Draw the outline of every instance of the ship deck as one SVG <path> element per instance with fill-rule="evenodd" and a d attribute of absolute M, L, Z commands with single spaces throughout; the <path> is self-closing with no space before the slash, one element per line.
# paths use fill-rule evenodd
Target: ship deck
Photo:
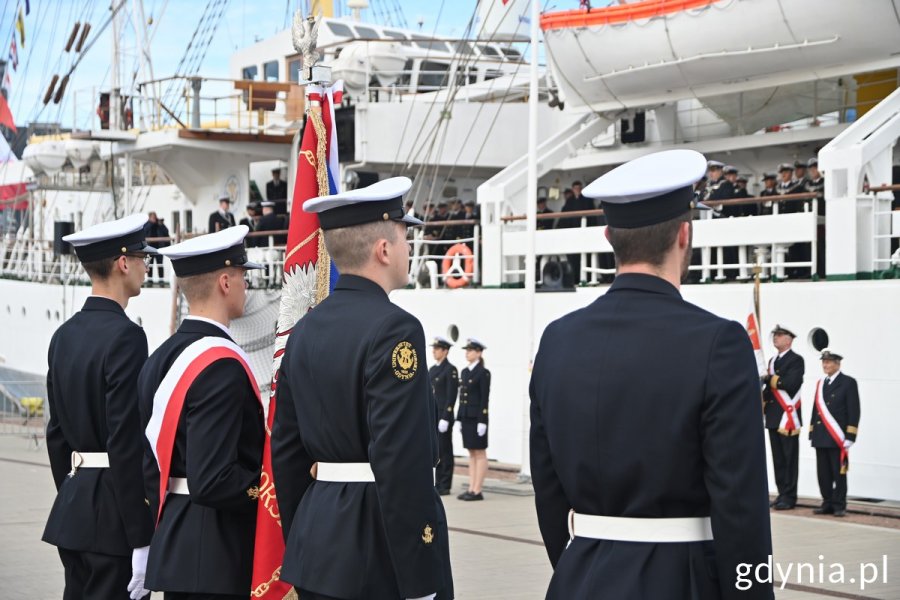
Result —
<path fill-rule="evenodd" d="M 454 499 L 465 483 L 465 477 L 454 477 L 454 495 L 444 497 L 451 533 L 451 549 L 456 597 L 464 600 L 535 599 L 543 598 L 551 573 L 536 522 L 532 497 L 527 486 L 497 479 L 485 483 L 485 502 L 465 503 Z M 900 598 L 900 520 L 890 515 L 895 511 L 890 508 L 879 511 L 889 516 L 873 517 L 852 516 L 845 520 L 813 516 L 810 509 L 801 507 L 789 514 L 772 514 L 775 562 L 785 570 L 789 563 L 810 563 L 817 577 L 820 563 L 824 565 L 824 581 L 797 581 L 796 572 L 791 572 L 783 589 L 776 585 L 777 600 L 807 600 L 831 598 L 886 600 Z M 62 597 L 63 572 L 55 549 L 39 540 L 54 497 L 54 489 L 44 446 L 22 437 L 0 436 L 0 517 L 0 589 L 5 600 L 32 600 L 55 599 Z M 829 583 L 829 575 L 833 573 L 832 563 L 840 563 L 845 569 L 844 583 Z M 862 587 L 860 575 L 862 564 L 869 580 L 877 568 L 877 580 Z M 153 600 L 162 600 L 162 594 L 153 594 Z M 490 472 L 503 478 L 502 471 Z"/>

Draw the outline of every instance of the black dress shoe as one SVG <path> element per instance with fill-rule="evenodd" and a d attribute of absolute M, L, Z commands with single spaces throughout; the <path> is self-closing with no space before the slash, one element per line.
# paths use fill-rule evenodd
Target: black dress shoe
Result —
<path fill-rule="evenodd" d="M 467 492 L 464 497 L 460 498 L 464 501 L 480 501 L 484 499 L 482 493 L 474 494 Z"/>
<path fill-rule="evenodd" d="M 440 489 L 438 490 L 437 490 L 439 495 L 442 496 L 450 495 L 451 492 L 450 489 Z"/>
<path fill-rule="evenodd" d="M 813 513 L 817 515 L 821 515 L 834 514 L 834 509 L 831 507 L 820 507 L 813 510 Z"/>
<path fill-rule="evenodd" d="M 769 507 L 771 508 L 775 506 L 778 502 L 778 500 L 776 499 L 771 501 L 770 500 Z"/>
<path fill-rule="evenodd" d="M 774 508 L 778 511 L 789 510 L 795 509 L 794 505 L 781 502 L 777 503 L 776 504 Z"/>
<path fill-rule="evenodd" d="M 838 509 L 834 510 L 833 515 L 836 517 L 845 517 L 846 515 L 846 510 L 844 509 Z"/>
<path fill-rule="evenodd" d="M 470 495 L 471 495 L 470 492 L 466 491 L 456 497 L 459 500 L 467 500 Z"/>

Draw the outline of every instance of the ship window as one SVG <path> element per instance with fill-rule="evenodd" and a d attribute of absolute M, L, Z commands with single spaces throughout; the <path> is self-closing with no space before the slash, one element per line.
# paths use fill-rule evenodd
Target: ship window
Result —
<path fill-rule="evenodd" d="M 276 82 L 279 80 L 278 65 L 278 61 L 271 61 L 263 64 L 264 73 L 264 80 L 270 82 Z"/>
<path fill-rule="evenodd" d="M 449 65 L 432 61 L 423 61 L 420 67 L 418 85 L 419 90 L 437 89 L 444 87 L 448 84 L 448 75 Z"/>
<path fill-rule="evenodd" d="M 484 77 L 484 81 L 495 79 L 503 76 L 503 72 L 499 70 L 493 69 L 486 69 Z"/>
<path fill-rule="evenodd" d="M 455 45 L 455 52 L 460 55 L 474 55 L 475 53 L 473 48 L 471 44 L 467 42 L 463 41 L 458 41 Z"/>
<path fill-rule="evenodd" d="M 297 57 L 288 61 L 288 77 L 290 82 L 297 83 L 299 82 L 299 73 L 302 66 L 302 57 Z"/>
<path fill-rule="evenodd" d="M 421 48 L 444 52 L 448 52 L 448 47 L 444 42 L 424 36 L 414 35 L 412 39 L 419 40 L 414 43 Z"/>
<path fill-rule="evenodd" d="M 461 85 L 472 84 L 477 82 L 477 77 L 478 71 L 476 67 L 468 67 L 468 76 L 466 76 L 466 69 L 462 68 L 459 68 L 456 73 L 456 81 L 457 85 Z"/>
<path fill-rule="evenodd" d="M 516 61 L 522 61 L 522 56 L 519 51 L 512 48 L 505 48 L 501 47 L 501 51 L 505 56 L 511 60 Z"/>
<path fill-rule="evenodd" d="M 255 66 L 250 66 L 242 68 L 242 80 L 256 80 L 258 72 L 258 68 L 254 65 Z"/>
<path fill-rule="evenodd" d="M 457 326 L 451 324 L 448 328 L 448 336 L 452 342 L 457 342 L 459 335 L 459 331 Z"/>
<path fill-rule="evenodd" d="M 352 31 L 347 25 L 341 23 L 335 22 L 328 22 L 327 25 L 334 35 L 340 37 L 351 38 L 355 37 Z"/>
<path fill-rule="evenodd" d="M 816 327 L 811 330 L 809 334 L 809 344 L 817 351 L 821 351 L 829 346 L 829 337 L 827 333 L 824 329 Z"/>
<path fill-rule="evenodd" d="M 384 30 L 384 34 L 389 38 L 397 40 L 400 40 L 402 45 L 407 46 L 413 45 L 408 40 L 405 34 L 397 31 Z"/>
<path fill-rule="evenodd" d="M 498 51 L 494 48 L 490 46 L 484 45 L 477 45 L 478 49 L 480 50 L 483 55 L 488 56 L 499 57 L 500 55 Z"/>
<path fill-rule="evenodd" d="M 377 31 L 371 28 L 362 26 L 356 26 L 355 28 L 357 33 L 359 34 L 358 37 L 368 39 L 380 39 L 381 37 Z"/>
<path fill-rule="evenodd" d="M 400 75 L 397 83 L 398 87 L 409 87 L 411 83 L 412 72 L 414 65 L 413 59 L 408 59 L 403 67 L 403 71 Z"/>

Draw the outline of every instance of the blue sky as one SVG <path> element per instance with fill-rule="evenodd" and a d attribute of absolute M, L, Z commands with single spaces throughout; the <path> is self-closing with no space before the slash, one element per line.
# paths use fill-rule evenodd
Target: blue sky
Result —
<path fill-rule="evenodd" d="M 20 125 L 35 121 L 61 121 L 64 126 L 72 126 L 74 111 L 78 116 L 78 126 L 85 127 L 96 102 L 92 98 L 95 89 L 108 89 L 111 51 L 111 29 L 107 29 L 84 57 L 71 78 L 66 95 L 60 104 L 42 105 L 42 98 L 53 74 L 65 75 L 76 57 L 71 53 L 65 53 L 63 49 L 75 20 L 91 22 L 92 28 L 91 39 L 107 18 L 109 2 L 102 0 L 30 0 L 31 12 L 25 19 L 26 45 L 18 48 L 19 62 L 18 70 L 12 74 L 10 106 L 16 121 Z M 201 68 L 201 74 L 212 77 L 228 77 L 228 57 L 235 50 L 283 29 L 294 9 L 303 4 L 302 0 L 230 0 Z M 173 74 L 207 4 L 207 0 L 143 0 L 145 17 L 154 19 L 151 50 L 155 76 L 159 78 Z M 400 6 L 409 25 L 414 28 L 421 19 L 423 31 L 448 36 L 461 36 L 475 6 L 475 0 L 369 0 L 373 7 L 362 14 L 379 23 L 378 16 Z M 25 6 L 25 0 L 5 0 L 0 20 L 0 58 L 6 58 L 18 9 Z M 574 0 L 559 0 L 559 8 L 571 8 L 578 5 Z M 133 1 L 127 0 L 125 8 L 130 11 Z M 128 69 L 136 62 L 132 59 L 126 62 Z M 78 106 L 73 111 L 73 99 Z"/>

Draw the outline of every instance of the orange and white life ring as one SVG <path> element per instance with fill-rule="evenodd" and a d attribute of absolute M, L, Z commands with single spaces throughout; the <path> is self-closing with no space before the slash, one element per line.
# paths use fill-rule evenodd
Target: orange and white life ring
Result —
<path fill-rule="evenodd" d="M 457 243 L 449 248 L 442 262 L 442 271 L 445 276 L 445 282 L 447 287 L 453 289 L 463 287 L 469 284 L 474 273 L 474 260 L 472 251 L 465 243 Z M 462 260 L 462 267 L 460 263 Z"/>

